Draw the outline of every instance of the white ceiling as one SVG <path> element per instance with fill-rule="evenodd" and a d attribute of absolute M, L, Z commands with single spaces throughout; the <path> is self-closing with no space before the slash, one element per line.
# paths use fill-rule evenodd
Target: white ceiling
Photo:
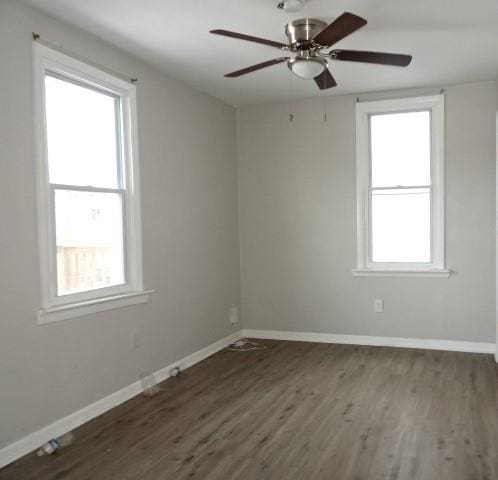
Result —
<path fill-rule="evenodd" d="M 221 28 L 285 42 L 284 25 L 290 20 L 303 17 L 314 17 L 330 22 L 346 10 L 368 19 L 370 23 L 337 44 L 335 48 L 362 49 L 413 54 L 413 63 L 407 69 L 345 62 L 331 62 L 331 71 L 339 84 L 329 94 L 344 94 L 404 88 L 424 87 L 493 79 L 498 77 L 498 0 L 310 0 L 301 12 L 290 14 L 276 8 L 277 0 L 25 0 L 35 7 L 93 33 L 148 61 L 172 76 L 199 90 L 206 92 L 234 106 L 239 106 L 285 99 L 289 97 L 289 74 L 285 63 L 235 79 L 224 78 L 222 74 L 280 56 L 282 51 L 270 47 L 209 34 L 210 29 Z M 295 78 L 293 85 L 294 97 L 306 97 L 320 94 L 314 82 Z"/>

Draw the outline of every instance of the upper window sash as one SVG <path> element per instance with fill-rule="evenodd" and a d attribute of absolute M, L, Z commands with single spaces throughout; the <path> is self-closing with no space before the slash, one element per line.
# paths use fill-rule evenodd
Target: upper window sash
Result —
<path fill-rule="evenodd" d="M 444 256 L 444 95 L 438 95 L 431 96 L 363 102 L 356 103 L 357 142 L 357 268 L 354 272 L 358 274 L 370 271 L 406 273 L 412 271 L 418 272 L 427 271 L 443 271 L 445 267 Z M 371 213 L 371 204 L 372 192 L 382 190 L 406 189 L 430 188 L 431 208 L 431 262 L 373 262 L 371 251 L 372 228 Z M 372 116 L 393 113 L 417 112 L 430 111 L 430 178 L 429 183 L 420 184 L 405 182 L 400 185 L 395 184 L 382 186 L 372 186 L 372 163 L 370 136 L 370 121 Z"/>
<path fill-rule="evenodd" d="M 42 308 L 46 310 L 65 305 L 78 304 L 95 299 L 102 300 L 109 297 L 143 291 L 142 268 L 142 253 L 139 184 L 136 112 L 136 90 L 133 84 L 51 48 L 34 42 L 34 79 L 35 119 L 37 162 L 37 178 L 41 282 L 42 294 Z M 116 118 L 119 118 L 118 139 L 119 148 L 117 182 L 116 188 L 108 188 L 94 185 L 52 184 L 49 177 L 45 114 L 45 75 L 61 78 L 108 95 L 117 100 Z M 57 274 L 55 259 L 55 248 L 54 189 L 92 191 L 105 190 L 118 192 L 123 198 L 123 222 L 124 262 L 126 283 L 98 289 L 58 296 L 55 282 Z"/>
<path fill-rule="evenodd" d="M 44 91 L 45 95 L 44 109 L 47 104 L 47 82 L 53 83 L 49 87 L 49 92 L 62 88 L 67 90 L 69 86 L 73 85 L 89 92 L 94 92 L 100 95 L 103 99 L 108 98 L 112 103 L 112 114 L 114 125 L 114 132 L 115 142 L 106 146 L 112 148 L 112 152 L 108 151 L 106 154 L 110 154 L 111 162 L 107 161 L 104 164 L 104 177 L 97 180 L 95 176 L 97 174 L 95 162 L 99 160 L 99 152 L 90 152 L 94 155 L 87 154 L 86 161 L 94 156 L 94 165 L 90 165 L 90 172 L 77 169 L 69 174 L 67 167 L 65 173 L 63 165 L 54 165 L 54 169 L 50 164 L 48 156 L 51 151 L 47 151 L 47 159 L 49 182 L 53 184 L 73 185 L 122 189 L 126 188 L 125 180 L 126 164 L 123 157 L 123 135 L 122 108 L 124 94 L 115 93 L 86 82 L 60 73 L 56 73 L 47 69 L 45 73 Z M 80 149 L 81 145 L 75 145 L 75 149 L 71 148 L 71 152 L 65 152 L 64 160 L 71 159 L 70 166 L 74 166 L 73 162 L 74 152 Z M 49 122 L 46 118 L 46 135 L 47 149 L 50 145 L 49 138 Z M 111 177 L 109 171 L 112 164 L 112 170 Z M 103 169 L 99 166 L 100 176 Z M 45 116 L 49 113 L 44 110 Z M 102 108 L 102 104 L 97 106 Z M 109 105 L 106 106 L 109 111 Z M 75 165 L 78 166 L 78 160 Z M 90 178 L 92 173 L 94 177 Z"/>

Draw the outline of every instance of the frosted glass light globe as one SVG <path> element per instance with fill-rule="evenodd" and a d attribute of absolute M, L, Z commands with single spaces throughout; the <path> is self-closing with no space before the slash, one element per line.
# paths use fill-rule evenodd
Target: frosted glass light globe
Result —
<path fill-rule="evenodd" d="M 318 60 L 308 59 L 295 59 L 295 61 L 290 64 L 292 72 L 299 77 L 305 79 L 310 79 L 314 78 L 319 75 L 324 71 L 325 67 L 324 62 Z"/>

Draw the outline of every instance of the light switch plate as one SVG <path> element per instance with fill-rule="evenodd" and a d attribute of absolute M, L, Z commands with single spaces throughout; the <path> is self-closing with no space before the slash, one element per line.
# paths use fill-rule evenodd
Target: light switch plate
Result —
<path fill-rule="evenodd" d="M 381 299 L 375 299 L 374 302 L 374 312 L 377 313 L 382 313 L 383 311 L 383 300 Z"/>
<path fill-rule="evenodd" d="M 237 306 L 233 306 L 235 307 L 231 307 L 229 311 L 229 323 L 233 325 L 238 323 L 239 321 L 239 310 Z"/>
<path fill-rule="evenodd" d="M 141 344 L 141 336 L 139 332 L 133 332 L 131 335 L 131 344 L 132 350 L 135 350 L 139 348 Z"/>

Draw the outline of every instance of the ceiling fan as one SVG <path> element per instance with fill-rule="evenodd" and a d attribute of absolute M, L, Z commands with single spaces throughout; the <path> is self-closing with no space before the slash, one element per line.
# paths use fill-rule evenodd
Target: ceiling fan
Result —
<path fill-rule="evenodd" d="M 328 68 L 328 59 L 388 65 L 405 67 L 410 64 L 412 57 L 408 55 L 368 51 L 348 50 L 339 49 L 323 52 L 333 45 L 366 24 L 366 20 L 349 12 L 345 12 L 328 25 L 321 20 L 309 18 L 298 19 L 286 24 L 285 33 L 289 40 L 288 44 L 221 29 L 211 30 L 210 33 L 258 43 L 294 53 L 293 57 L 287 56 L 277 58 L 226 74 L 225 77 L 233 78 L 281 63 L 286 62 L 290 70 L 296 75 L 304 79 L 314 79 L 319 88 L 323 90 L 336 86 L 336 82 Z"/>

